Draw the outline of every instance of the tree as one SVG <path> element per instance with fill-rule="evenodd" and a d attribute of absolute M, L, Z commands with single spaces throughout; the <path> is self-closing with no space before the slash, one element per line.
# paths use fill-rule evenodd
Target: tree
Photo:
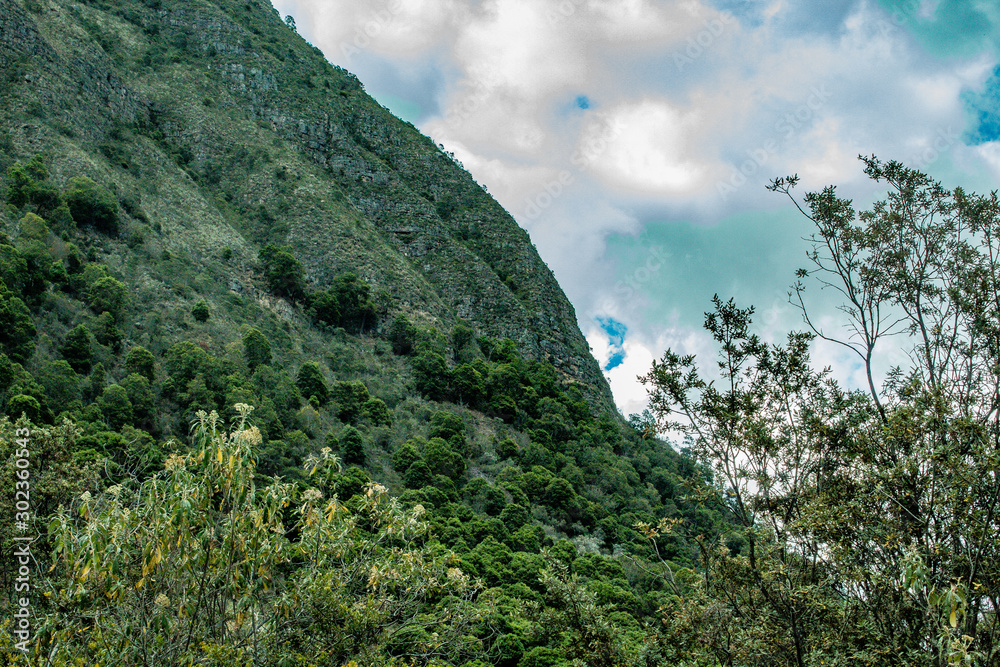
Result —
<path fill-rule="evenodd" d="M 374 426 L 388 426 L 392 424 L 392 417 L 388 407 L 382 399 L 375 397 L 371 397 L 362 405 L 361 412 L 362 418 L 370 424 Z"/>
<path fill-rule="evenodd" d="M 45 393 L 55 412 L 70 409 L 71 404 L 82 399 L 79 377 L 66 360 L 59 360 L 49 362 L 39 372 L 39 381 L 45 389 Z"/>
<path fill-rule="evenodd" d="M 303 267 L 300 262 L 296 259 L 290 246 L 281 246 L 267 245 L 260 251 L 260 258 L 263 264 L 264 276 L 269 289 L 277 295 L 286 297 L 294 301 L 300 301 L 305 295 L 305 280 Z"/>
<path fill-rule="evenodd" d="M 297 376 L 296 383 L 303 397 L 311 401 L 315 399 L 317 406 L 320 406 L 326 403 L 329 397 L 329 391 L 324 377 L 319 365 L 315 362 L 306 362 L 300 368 Z"/>
<path fill-rule="evenodd" d="M 338 381 L 334 382 L 331 393 L 332 397 L 337 402 L 337 415 L 340 420 L 349 424 L 356 424 L 362 416 L 362 409 L 370 397 L 367 387 L 360 381 Z"/>
<path fill-rule="evenodd" d="M 426 349 L 412 359 L 412 364 L 417 390 L 433 400 L 444 400 L 448 395 L 451 373 L 444 358 L 440 353 Z"/>
<path fill-rule="evenodd" d="M 685 602 L 668 605 L 664 619 L 669 631 L 655 650 L 670 660 L 710 659 L 733 664 L 811 664 L 820 653 L 863 665 L 912 665 L 991 664 L 1000 654 L 1000 629 L 994 611 L 1000 590 L 1000 545 L 993 539 L 1000 503 L 1000 266 L 1000 204 L 995 193 L 987 197 L 946 189 L 917 170 L 862 157 L 869 178 L 889 185 L 887 198 L 859 212 L 831 186 L 794 202 L 816 227 L 808 257 L 812 268 L 800 270 L 790 295 L 811 332 L 790 334 L 785 346 L 766 345 L 751 331 L 751 311 L 717 298 L 704 323 L 719 348 L 718 379 L 703 380 L 693 358 L 668 351 L 643 380 L 651 387 L 651 405 L 660 427 L 685 434 L 694 454 L 714 471 L 714 484 L 697 491 L 703 498 L 724 500 L 738 539 L 713 544 L 701 539 L 701 573 L 664 571 L 664 582 Z M 868 374 L 865 391 L 846 391 L 809 363 L 809 344 L 814 335 L 841 345 L 855 353 Z M 841 293 L 848 335 L 840 337 L 823 328 L 807 306 L 809 280 Z M 888 338 L 909 352 L 909 366 L 893 368 L 881 383 L 874 370 Z M 638 525 L 654 546 L 685 528 L 683 522 L 665 518 L 656 525 Z M 778 178 L 770 188 L 791 197 L 797 177 Z"/>
<path fill-rule="evenodd" d="M 155 411 L 155 403 L 149 380 L 146 376 L 132 373 L 123 380 L 121 385 L 132 406 L 134 421 L 140 425 L 147 426 L 152 423 Z"/>
<path fill-rule="evenodd" d="M 191 314 L 196 321 L 202 323 L 206 322 L 210 317 L 210 310 L 208 304 L 203 300 L 199 300 L 192 309 Z"/>
<path fill-rule="evenodd" d="M 111 313 L 112 317 L 117 319 L 126 301 L 128 290 L 124 283 L 109 276 L 97 280 L 90 286 L 88 294 L 88 303 L 94 312 L 99 314 L 105 312 Z"/>
<path fill-rule="evenodd" d="M 109 427 L 114 430 L 119 430 L 123 426 L 132 422 L 134 416 L 132 403 L 126 390 L 121 385 L 111 385 L 105 388 L 100 400 L 101 410 Z"/>
<path fill-rule="evenodd" d="M 3 325 L 0 329 L 0 350 L 13 361 L 20 363 L 26 362 L 32 355 L 35 349 L 34 338 L 38 333 L 32 321 L 29 310 L 21 299 L 13 295 L 5 285 L 0 284 L 0 321 Z"/>
<path fill-rule="evenodd" d="M 66 203 L 75 222 L 82 226 L 90 226 L 98 231 L 111 236 L 116 235 L 118 230 L 118 207 L 117 202 L 112 194 L 89 178 L 85 177 L 72 177 L 64 194 Z"/>
<path fill-rule="evenodd" d="M 389 339 L 392 345 L 394 354 L 401 355 L 409 355 L 413 353 L 417 334 L 417 329 L 406 316 L 399 314 L 390 326 Z"/>
<path fill-rule="evenodd" d="M 134 373 L 143 376 L 151 383 L 155 381 L 155 359 L 151 352 L 145 348 L 137 345 L 129 350 L 125 359 L 125 365 L 126 371 L 130 374 Z"/>
<path fill-rule="evenodd" d="M 352 426 L 348 426 L 343 432 L 339 439 L 339 448 L 342 462 L 346 465 L 354 465 L 363 466 L 365 462 L 365 454 L 363 444 L 363 438 L 360 432 Z"/>
<path fill-rule="evenodd" d="M 271 364 L 271 345 L 265 336 L 257 328 L 249 328 L 243 333 L 242 340 L 244 350 L 244 354 L 248 367 L 252 373 L 258 366 Z"/>
<path fill-rule="evenodd" d="M 337 276 L 331 285 L 330 292 L 336 295 L 340 311 L 340 325 L 352 333 L 363 333 L 367 328 L 375 325 L 377 320 L 377 313 L 375 305 L 371 299 L 370 286 L 359 279 L 352 273 L 345 273 Z"/>
<path fill-rule="evenodd" d="M 79 324 L 67 333 L 61 348 L 62 356 L 76 372 L 85 375 L 90 369 L 93 359 L 93 349 L 91 344 L 92 336 L 88 328 L 83 324 Z"/>
<path fill-rule="evenodd" d="M 336 499 L 323 498 L 338 477 L 339 464 L 327 449 L 305 460 L 306 473 L 320 484 L 299 492 L 294 484 L 273 479 L 258 488 L 253 452 L 262 444 L 259 430 L 248 425 L 249 406 L 236 405 L 241 417 L 228 429 L 215 414 L 200 414 L 193 428 L 193 451 L 168 457 L 164 469 L 140 484 L 125 480 L 100 493 L 86 493 L 57 512 L 50 523 L 55 559 L 48 590 L 57 616 L 36 637 L 38 648 L 56 664 L 218 664 L 226 659 L 241 664 L 373 664 L 372 657 L 389 667 L 445 661 L 456 665 L 485 655 L 476 633 L 487 628 L 491 597 L 458 568 L 456 557 L 426 543 L 430 528 L 419 508 L 404 511 L 379 484 L 367 483 L 349 509 Z M 297 540 L 288 539 L 283 521 L 289 521 Z"/>

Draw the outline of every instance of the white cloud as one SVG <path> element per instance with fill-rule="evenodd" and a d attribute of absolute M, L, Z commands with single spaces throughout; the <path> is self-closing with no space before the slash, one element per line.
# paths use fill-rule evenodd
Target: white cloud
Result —
<path fill-rule="evenodd" d="M 965 150 L 959 137 L 964 125 L 962 92 L 980 87 L 998 62 L 994 54 L 936 60 L 873 0 L 844 3 L 770 1 L 740 4 L 737 16 L 721 12 L 704 0 L 276 0 L 281 13 L 294 13 L 301 33 L 323 49 L 333 61 L 355 71 L 370 90 L 392 90 L 400 80 L 424 82 L 420 129 L 450 149 L 526 229 L 586 323 L 614 290 L 617 278 L 605 249 L 609 234 L 638 234 L 643 225 L 680 221 L 707 228 L 728 217 L 785 204 L 762 187 L 773 177 L 799 172 L 803 191 L 835 183 L 857 200 L 871 196 L 879 186 L 867 182 L 855 157 L 861 152 L 937 170 L 952 155 L 960 156 L 964 168 L 1000 175 L 1000 141 Z M 694 345 L 703 312 L 680 313 L 664 335 L 664 322 L 647 321 L 646 312 L 664 313 L 666 305 L 647 309 L 645 300 L 681 301 L 667 286 L 633 298 L 622 313 L 629 328 L 626 362 L 610 374 L 626 413 L 641 402 L 629 376 L 669 342 Z M 723 267 L 718 275 L 698 276 L 722 293 L 746 279 Z M 846 366 L 844 379 L 858 380 L 844 356 L 819 347 L 821 357 Z M 788 236 L 787 247 L 768 252 L 804 253 L 798 236 Z M 796 19 L 814 13 L 817 27 L 803 29 Z M 937 4 L 929 0 L 923 4 L 930 13 Z M 774 278 L 785 286 L 791 275 Z M 589 104 L 573 105 L 579 95 Z"/>
<path fill-rule="evenodd" d="M 606 122 L 591 124 L 584 132 L 578 145 L 577 154 L 599 178 L 614 186 L 646 193 L 666 194 L 688 194 L 705 185 L 708 166 L 694 158 L 694 141 L 700 129 L 698 115 L 693 112 L 684 112 L 665 100 L 645 99 L 638 102 L 626 102 L 608 111 Z"/>

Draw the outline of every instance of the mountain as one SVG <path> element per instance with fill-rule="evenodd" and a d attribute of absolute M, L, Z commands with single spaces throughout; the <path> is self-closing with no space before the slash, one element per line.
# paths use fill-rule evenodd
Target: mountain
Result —
<path fill-rule="evenodd" d="M 0 58 L 4 71 L 4 150 L 15 155 L 46 154 L 54 183 L 65 184 L 72 176 L 87 176 L 116 195 L 124 211 L 122 229 L 107 250 L 125 243 L 153 254 L 168 252 L 186 258 L 205 279 L 236 293 L 255 294 L 254 269 L 262 243 L 288 244 L 302 264 L 309 286 L 326 287 L 336 275 L 350 270 L 391 302 L 390 311 L 446 330 L 464 321 L 480 336 L 513 340 L 527 358 L 550 361 L 564 379 L 579 386 L 592 405 L 614 410 L 609 388 L 579 329 L 573 308 L 523 230 L 445 151 L 375 102 L 352 74 L 327 62 L 320 53 L 288 28 L 269 4 L 257 1 L 90 3 L 0 0 Z M 135 298 L 143 303 L 162 303 L 166 296 L 162 278 L 148 271 Z M 231 249 L 233 259 L 225 264 L 218 257 L 223 246 Z M 383 317 L 376 328 L 381 331 L 393 318 Z M 286 303 L 268 303 L 280 312 Z"/>
<path fill-rule="evenodd" d="M 662 622 L 675 578 L 693 583 L 704 545 L 720 539 L 738 549 L 707 468 L 656 438 L 650 415 L 624 421 L 580 330 L 572 307 L 524 231 L 451 156 L 370 98 L 354 75 L 329 63 L 260 0 L 0 0 L 0 516 L 16 516 L 20 531 L 37 530 L 32 586 L 31 645 L 52 664 L 514 665 L 627 664 Z M 13 521 L 0 521 L 0 587 L 13 591 L 21 569 Z M 0 623 L 0 649 L 28 641 Z M 0 614 L 22 618 L 5 597 Z M 30 481 L 30 514 L 19 495 Z"/>

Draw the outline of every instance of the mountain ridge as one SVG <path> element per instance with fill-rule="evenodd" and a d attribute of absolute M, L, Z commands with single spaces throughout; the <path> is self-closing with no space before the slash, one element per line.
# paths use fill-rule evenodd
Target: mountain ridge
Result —
<path fill-rule="evenodd" d="M 118 13 L 100 3 L 80 4 L 2 0 L 2 52 L 18 72 L 5 83 L 25 121 L 5 129 L 16 154 L 50 152 L 55 182 L 83 173 L 110 187 L 151 244 L 170 252 L 196 251 L 204 257 L 227 245 L 248 268 L 256 263 L 254 244 L 288 243 L 302 262 L 308 282 L 323 286 L 337 273 L 350 269 L 378 290 L 386 290 L 401 311 L 419 321 L 438 322 L 446 328 L 464 319 L 480 335 L 514 340 L 527 357 L 549 361 L 596 406 L 614 412 L 610 390 L 579 329 L 574 310 L 521 227 L 438 146 L 370 98 L 353 75 L 325 61 L 316 50 L 285 26 L 271 6 L 260 2 L 130 3 Z M 72 114 L 62 107 L 74 83 Z M 230 275 L 227 282 L 247 290 L 246 281 Z M 200 99 L 177 92 L 198 90 Z M 141 229 L 144 215 L 153 233 Z"/>

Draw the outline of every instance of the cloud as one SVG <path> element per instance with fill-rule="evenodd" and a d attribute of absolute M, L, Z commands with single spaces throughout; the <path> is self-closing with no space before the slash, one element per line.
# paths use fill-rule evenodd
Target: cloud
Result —
<path fill-rule="evenodd" d="M 705 186 L 708 167 L 694 156 L 695 140 L 700 129 L 697 113 L 682 111 L 665 100 L 645 99 L 638 102 L 626 102 L 611 109 L 601 122 L 591 122 L 581 135 L 576 154 L 584 165 L 607 184 L 621 188 L 666 195 L 675 194 L 687 194 Z"/>
<path fill-rule="evenodd" d="M 957 184 L 1000 178 L 998 56 L 1000 8 L 988 0 L 820 0 L 752 2 L 729 0 L 279 0 L 275 7 L 296 17 L 299 31 L 335 61 L 355 71 L 366 85 L 458 157 L 528 232 L 575 306 L 584 331 L 603 331 L 595 318 L 612 318 L 628 331 L 616 349 L 625 356 L 608 372 L 621 403 L 638 404 L 644 392 L 635 390 L 634 371 L 672 342 L 696 340 L 712 293 L 759 306 L 773 334 L 800 324 L 785 302 L 787 285 L 803 259 L 808 222 L 764 186 L 774 177 L 799 173 L 802 193 L 832 184 L 860 203 L 876 198 L 881 187 L 867 181 L 856 158 L 859 153 L 900 160 Z M 826 359 L 846 364 L 845 379 L 855 372 L 844 358 L 823 350 Z M 612 359 L 606 331 L 601 349 Z"/>

